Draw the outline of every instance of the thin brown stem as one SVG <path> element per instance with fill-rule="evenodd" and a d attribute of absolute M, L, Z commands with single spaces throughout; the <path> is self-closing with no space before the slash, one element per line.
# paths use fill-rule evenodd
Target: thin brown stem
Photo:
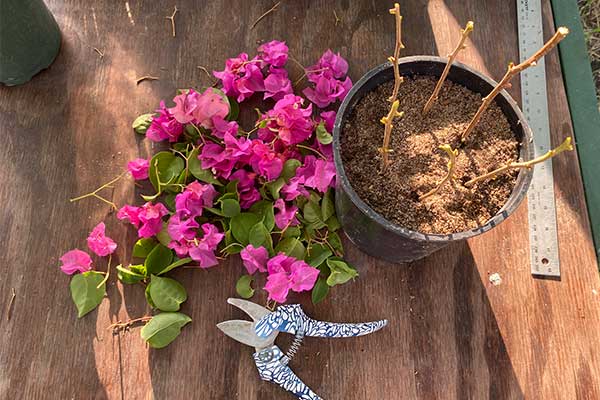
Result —
<path fill-rule="evenodd" d="M 394 55 L 387 59 L 392 63 L 394 72 L 394 83 L 393 94 L 388 100 L 393 103 L 397 98 L 399 87 L 403 80 L 399 73 L 399 65 L 398 65 L 400 54 L 400 50 L 404 48 L 401 37 L 401 28 L 402 18 L 400 11 L 399 4 L 395 2 L 394 8 L 389 10 L 390 14 L 394 15 L 396 23 L 395 40 L 395 44 Z"/>
<path fill-rule="evenodd" d="M 171 23 L 172 31 L 172 37 L 176 37 L 176 33 L 175 20 L 174 20 L 176 13 L 177 15 L 178 9 L 176 5 L 174 6 L 174 10 L 171 16 L 166 16 L 165 19 L 169 19 Z"/>
<path fill-rule="evenodd" d="M 138 85 L 142 82 L 146 80 L 159 80 L 159 77 L 149 75 L 145 75 L 145 76 L 140 77 L 135 80 L 136 84 L 137 85 Z"/>
<path fill-rule="evenodd" d="M 99 289 L 102 285 L 106 283 L 110 275 L 111 263 L 112 259 L 112 255 L 113 254 L 109 255 L 109 259 L 108 261 L 106 274 L 103 280 L 98 284 L 96 288 Z"/>
<path fill-rule="evenodd" d="M 281 1 L 275 4 L 275 5 L 260 16 L 252 25 L 250 29 L 253 30 L 258 23 L 267 16 L 271 13 L 274 12 L 281 3 Z"/>
<path fill-rule="evenodd" d="M 335 24 L 333 25 L 337 27 L 338 25 L 341 21 L 341 20 L 338 16 L 335 10 L 333 10 L 333 14 L 335 19 Z"/>
<path fill-rule="evenodd" d="M 100 57 L 100 59 L 103 59 L 104 57 L 104 52 L 103 52 L 97 48 L 95 47 L 93 47 L 93 49 Z"/>
<path fill-rule="evenodd" d="M 104 184 L 93 191 L 89 193 L 73 198 L 68 201 L 75 202 L 88 197 L 94 197 L 112 206 L 116 210 L 117 208 L 115 204 L 109 200 L 97 194 L 104 189 L 108 188 L 112 188 L 112 185 L 121 179 L 127 172 L 124 172 L 112 180 Z"/>
<path fill-rule="evenodd" d="M 543 155 L 526 162 L 511 162 L 497 169 L 483 175 L 467 181 L 464 186 L 469 187 L 478 182 L 489 179 L 493 179 L 499 175 L 504 173 L 512 169 L 526 168 L 530 168 L 534 165 L 545 161 L 565 151 L 570 151 L 574 149 L 571 143 L 571 137 L 567 137 L 558 147 L 549 151 Z"/>
<path fill-rule="evenodd" d="M 11 288 L 11 296 L 7 306 L 6 313 L 6 319 L 8 322 L 11 318 L 12 314 L 12 310 L 13 306 L 16 296 L 16 292 L 14 288 L 15 287 Z"/>
<path fill-rule="evenodd" d="M 458 150 L 453 150 L 449 144 L 445 144 L 440 146 L 439 145 L 439 149 L 444 150 L 449 157 L 447 174 L 445 176 L 439 183 L 437 183 L 436 187 L 424 194 L 419 197 L 419 200 L 422 200 L 433 195 L 439 191 L 444 184 L 452 179 L 455 179 L 454 175 L 454 171 L 456 166 L 456 158 L 458 155 Z"/>
<path fill-rule="evenodd" d="M 452 53 L 448 55 L 448 61 L 441 75 L 431 96 L 428 100 L 423 109 L 422 113 L 427 114 L 430 110 L 434 103 L 437 99 L 442 86 L 448 74 L 450 69 L 458 54 L 462 49 L 466 48 L 465 42 L 473 28 L 475 24 L 471 21 L 468 21 L 465 27 L 465 29 L 461 29 L 461 38 L 457 46 Z"/>
<path fill-rule="evenodd" d="M 115 333 L 121 330 L 126 329 L 130 327 L 134 324 L 140 322 L 144 322 L 148 321 L 152 319 L 152 316 L 144 316 L 142 317 L 133 319 L 123 322 L 120 321 L 116 323 L 110 325 L 107 329 L 108 330 L 112 329 Z"/>
<path fill-rule="evenodd" d="M 463 143 L 479 121 L 483 113 L 489 106 L 497 95 L 504 89 L 508 87 L 512 78 L 527 68 L 536 65 L 538 61 L 557 45 L 560 41 L 565 38 L 570 31 L 565 27 L 559 27 L 551 39 L 540 49 L 528 59 L 517 65 L 510 63 L 506 73 L 499 83 L 494 88 L 483 100 L 481 105 L 466 129 L 461 136 Z"/>
<path fill-rule="evenodd" d="M 383 165 L 382 168 L 384 170 L 388 167 L 389 163 L 389 153 L 392 151 L 388 148 L 391 140 L 391 133 L 393 126 L 393 119 L 396 117 L 402 117 L 403 112 L 398 112 L 399 102 L 397 99 L 392 104 L 391 108 L 387 116 L 381 118 L 380 122 L 385 125 L 384 131 L 384 135 L 383 146 L 379 150 L 382 154 Z"/>
<path fill-rule="evenodd" d="M 315 149 L 311 147 L 299 144 L 296 144 L 296 147 L 305 149 L 313 152 L 322 158 L 322 159 L 327 160 L 327 157 L 322 153 L 316 149 Z"/>

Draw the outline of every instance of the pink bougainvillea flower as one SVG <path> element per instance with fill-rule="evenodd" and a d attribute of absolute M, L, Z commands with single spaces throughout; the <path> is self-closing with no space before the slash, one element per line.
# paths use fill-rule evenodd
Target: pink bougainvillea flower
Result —
<path fill-rule="evenodd" d="M 92 269 L 91 265 L 92 261 L 88 253 L 78 249 L 74 249 L 69 251 L 63 255 L 59 260 L 63 263 L 60 267 L 65 274 L 72 275 L 77 272 L 86 272 Z"/>
<path fill-rule="evenodd" d="M 271 98 L 278 100 L 282 99 L 285 95 L 293 93 L 292 84 L 289 78 L 286 70 L 282 68 L 270 68 L 269 75 L 265 78 L 264 82 L 265 90 L 264 99 Z"/>
<path fill-rule="evenodd" d="M 185 218 L 192 217 L 201 216 L 204 208 L 213 206 L 213 202 L 217 192 L 211 184 L 205 184 L 195 181 L 186 186 L 183 192 L 179 193 L 175 198 L 175 208 L 178 215 Z"/>
<path fill-rule="evenodd" d="M 310 81 L 314 83 L 318 82 L 319 77 L 322 77 L 340 79 L 346 75 L 348 70 L 348 64 L 346 60 L 338 54 L 333 53 L 329 48 L 323 54 L 316 64 L 307 68 L 307 76 Z"/>
<path fill-rule="evenodd" d="M 189 249 L 188 253 L 191 258 L 199 263 L 201 268 L 209 268 L 218 264 L 218 260 L 214 254 L 218 245 L 224 236 L 224 234 L 219 232 L 215 225 L 208 223 L 202 224 L 202 229 L 204 236 L 200 239 L 195 239 L 189 242 Z"/>
<path fill-rule="evenodd" d="M 276 211 L 274 216 L 275 220 L 275 223 L 278 228 L 283 230 L 290 226 L 294 226 L 299 225 L 299 221 L 297 220 L 296 215 L 298 208 L 294 205 L 286 205 L 283 199 L 279 199 L 274 202 L 274 207 Z"/>
<path fill-rule="evenodd" d="M 248 209 L 255 203 L 261 199 L 260 193 L 255 186 L 256 178 L 256 173 L 247 171 L 243 169 L 239 169 L 230 176 L 228 180 L 232 181 L 237 180 L 238 182 L 237 189 L 240 200 L 240 205 L 242 209 Z"/>
<path fill-rule="evenodd" d="M 304 185 L 317 190 L 323 193 L 327 191 L 329 187 L 334 187 L 335 183 L 335 176 L 336 172 L 334 163 L 328 160 L 316 159 L 316 157 L 311 155 L 307 155 L 304 160 L 304 165 L 300 167 L 296 170 L 296 176 L 304 178 Z"/>
<path fill-rule="evenodd" d="M 258 47 L 259 57 L 267 63 L 275 67 L 281 67 L 285 65 L 288 59 L 288 46 L 282 41 L 274 40 L 263 44 Z"/>
<path fill-rule="evenodd" d="M 127 167 L 129 172 L 135 180 L 143 180 L 148 178 L 149 165 L 149 161 L 146 159 L 138 158 L 128 162 Z"/>
<path fill-rule="evenodd" d="M 250 164 L 255 172 L 259 175 L 266 178 L 268 182 L 278 178 L 282 171 L 284 162 L 279 154 L 259 139 L 255 139 L 252 143 L 252 155 L 250 159 Z"/>
<path fill-rule="evenodd" d="M 207 169 L 211 169 L 215 174 L 224 178 L 228 178 L 236 164 L 244 164 L 248 162 L 252 152 L 252 142 L 244 137 L 237 138 L 226 132 L 224 136 L 225 147 L 212 143 L 208 143 L 204 145 L 198 158 L 201 160 L 202 168 Z"/>
<path fill-rule="evenodd" d="M 160 107 L 156 112 L 160 115 L 153 117 L 152 121 L 146 132 L 146 137 L 153 141 L 158 142 L 165 140 L 169 140 L 169 142 L 176 142 L 183 131 L 184 127 L 181 123 L 177 121 L 166 107 L 163 100 L 160 103 Z"/>
<path fill-rule="evenodd" d="M 224 71 L 213 71 L 213 75 L 222 81 L 224 91 L 226 95 L 236 97 L 238 102 L 242 102 L 256 92 L 260 92 L 264 91 L 264 78 L 261 69 L 263 61 L 257 58 L 249 61 L 247 53 L 241 53 L 235 58 L 227 59 Z"/>
<path fill-rule="evenodd" d="M 113 253 L 117 249 L 117 244 L 110 238 L 105 234 L 105 228 L 106 230 L 105 223 L 101 222 L 92 230 L 87 239 L 87 243 L 90 250 L 99 256 L 106 256 Z"/>
<path fill-rule="evenodd" d="M 215 120 L 222 120 L 228 115 L 230 110 L 228 102 L 223 97 L 221 92 L 208 88 L 198 97 L 197 106 L 193 112 L 194 121 L 205 128 L 210 129 L 214 127 Z"/>
<path fill-rule="evenodd" d="M 212 132 L 213 136 L 223 139 L 226 133 L 230 134 L 232 136 L 236 136 L 240 127 L 236 121 L 228 121 L 222 118 L 216 117 L 212 119 L 213 124 L 214 124 Z"/>
<path fill-rule="evenodd" d="M 253 274 L 257 271 L 266 272 L 267 270 L 266 266 L 268 258 L 268 252 L 266 248 L 262 246 L 256 248 L 250 244 L 239 253 L 243 261 L 243 264 L 246 268 L 249 274 Z"/>
<path fill-rule="evenodd" d="M 328 132 L 332 134 L 336 116 L 336 111 L 331 110 L 333 111 L 328 111 L 322 112 L 319 114 L 319 118 L 317 122 L 323 121 L 325 123 L 325 127 Z"/>
<path fill-rule="evenodd" d="M 147 202 L 142 207 L 138 207 L 127 205 L 120 209 L 117 214 L 117 218 L 121 220 L 127 220 L 138 229 L 138 237 L 148 238 L 154 236 L 162 230 L 162 217 L 168 214 L 168 211 L 162 203 L 152 204 L 151 202 Z"/>
<path fill-rule="evenodd" d="M 307 198 L 310 196 L 308 192 L 304 186 L 304 177 L 295 176 L 290 179 L 288 183 L 283 186 L 280 192 L 283 196 L 284 200 L 289 201 L 294 201 L 298 196 L 303 196 Z"/>
<path fill-rule="evenodd" d="M 174 97 L 173 100 L 175 104 L 175 107 L 169 108 L 169 111 L 173 116 L 176 120 L 182 124 L 186 124 L 192 122 L 196 122 L 194 115 L 200 104 L 198 104 L 200 95 L 193 88 L 188 91 L 180 94 Z"/>
<path fill-rule="evenodd" d="M 269 298 L 280 303 L 284 303 L 290 290 L 297 292 L 311 290 L 316 282 L 319 274 L 319 270 L 310 266 L 304 261 L 289 257 L 281 253 L 267 261 L 267 270 L 269 275 L 264 289 L 269 293 Z"/>
<path fill-rule="evenodd" d="M 276 132 L 280 139 L 288 146 L 302 142 L 310 137 L 314 128 L 314 123 L 312 119 L 312 106 L 310 103 L 306 108 L 302 108 L 304 99 L 293 94 L 287 94 L 275 104 L 274 108 L 263 115 L 259 122 L 266 121 L 266 127 L 259 129 L 259 136 L 265 140 L 265 137 L 273 134 L 269 132 Z"/>
<path fill-rule="evenodd" d="M 352 86 L 352 82 L 348 76 L 344 81 L 324 77 L 326 76 L 320 76 L 317 81 L 315 88 L 308 87 L 303 90 L 304 95 L 312 102 L 321 108 L 323 108 L 336 101 L 344 98 Z"/>
<path fill-rule="evenodd" d="M 171 239 L 175 241 L 192 240 L 196 235 L 196 229 L 199 228 L 199 224 L 195 220 L 193 217 L 187 218 L 182 218 L 179 214 L 175 214 L 169 219 L 167 231 Z"/>

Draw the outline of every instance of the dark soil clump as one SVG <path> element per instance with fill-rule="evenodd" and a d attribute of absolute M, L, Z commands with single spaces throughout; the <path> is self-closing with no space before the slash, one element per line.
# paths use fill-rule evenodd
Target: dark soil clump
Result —
<path fill-rule="evenodd" d="M 400 88 L 398 96 L 403 117 L 395 120 L 390 147 L 393 151 L 390 155 L 391 163 L 385 173 L 381 172 L 381 155 L 378 149 L 382 146 L 384 128 L 379 119 L 388 113 L 390 105 L 387 99 L 393 90 L 393 81 L 383 84 L 360 100 L 346 121 L 341 137 L 341 153 L 345 171 L 352 186 L 362 200 L 386 219 L 399 226 L 424 233 L 446 234 L 468 230 L 485 224 L 507 201 L 515 184 L 518 171 L 511 172 L 467 188 L 463 186 L 464 182 L 518 158 L 519 144 L 505 116 L 495 103 L 488 109 L 464 145 L 460 144 L 460 137 L 481 103 L 481 96 L 458 84 L 446 81 L 434 106 L 426 116 L 421 115 L 423 107 L 434 88 L 437 78 L 418 76 L 413 79 L 406 77 Z M 455 172 L 456 180 L 445 184 L 439 192 L 421 201 L 418 196 L 430 191 L 447 173 L 448 156 L 437 147 L 448 143 L 455 149 L 460 146 Z"/>

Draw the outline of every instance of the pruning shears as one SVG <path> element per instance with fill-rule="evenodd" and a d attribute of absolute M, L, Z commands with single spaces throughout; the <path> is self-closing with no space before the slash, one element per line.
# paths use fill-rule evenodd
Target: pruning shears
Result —
<path fill-rule="evenodd" d="M 379 330 L 387 325 L 387 320 L 362 323 L 335 323 L 315 320 L 308 317 L 304 312 L 299 304 L 278 306 L 275 311 L 271 311 L 264 307 L 246 300 L 231 298 L 227 302 L 239 308 L 251 317 L 253 321 L 241 320 L 231 320 L 218 323 L 217 327 L 230 337 L 257 350 L 253 356 L 261 380 L 269 381 L 277 384 L 300 399 L 307 400 L 321 400 L 321 398 L 299 379 L 290 368 L 288 364 L 298 350 L 305 336 L 312 337 L 338 338 L 362 336 Z M 289 350 L 285 353 L 274 343 L 279 331 L 295 335 L 294 341 L 290 346 Z"/>

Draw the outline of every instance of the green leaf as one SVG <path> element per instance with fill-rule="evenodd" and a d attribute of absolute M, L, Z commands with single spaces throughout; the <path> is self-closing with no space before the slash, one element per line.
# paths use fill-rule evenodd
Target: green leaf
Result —
<path fill-rule="evenodd" d="M 288 181 L 293 177 L 295 176 L 296 170 L 301 164 L 299 160 L 291 158 L 286 161 L 283 166 L 282 172 L 280 176 L 287 182 Z"/>
<path fill-rule="evenodd" d="M 354 278 L 358 276 L 358 272 L 352 267 L 347 263 L 341 259 L 337 257 L 333 257 L 326 260 L 331 272 L 330 276 L 327 279 L 327 285 L 332 286 L 345 283 Z"/>
<path fill-rule="evenodd" d="M 180 259 L 172 263 L 156 275 L 162 275 L 180 266 L 182 266 L 191 262 L 193 260 L 192 259 L 188 257 L 186 258 Z"/>
<path fill-rule="evenodd" d="M 121 265 L 116 266 L 117 272 L 117 276 L 120 281 L 126 284 L 134 284 L 139 282 L 143 280 L 145 276 L 137 273 L 125 268 Z"/>
<path fill-rule="evenodd" d="M 140 275 L 147 276 L 147 271 L 144 265 L 142 264 L 137 264 L 135 265 L 129 265 L 129 269 L 135 273 Z"/>
<path fill-rule="evenodd" d="M 153 248 L 156 246 L 157 242 L 152 238 L 140 238 L 135 244 L 133 248 L 132 255 L 133 257 L 142 258 L 146 258 Z"/>
<path fill-rule="evenodd" d="M 265 185 L 271 195 L 275 200 L 279 199 L 280 195 L 279 193 L 282 188 L 285 184 L 285 179 L 282 178 L 284 177 L 279 177 L 279 178 L 273 181 L 266 184 Z"/>
<path fill-rule="evenodd" d="M 313 304 L 316 304 L 320 302 L 325 299 L 329 291 L 329 285 L 328 285 L 326 280 L 322 278 L 319 278 L 315 284 L 315 285 L 312 290 L 311 296 Z"/>
<path fill-rule="evenodd" d="M 225 199 L 221 201 L 221 208 L 223 216 L 231 218 L 239 214 L 241 210 L 240 205 L 238 201 L 234 199 Z"/>
<path fill-rule="evenodd" d="M 187 294 L 185 288 L 178 282 L 174 279 L 152 275 L 151 280 L 150 288 L 149 290 L 151 299 L 158 309 L 165 311 L 177 311 L 180 309 L 180 305 L 187 299 Z"/>
<path fill-rule="evenodd" d="M 314 267 L 318 267 L 328 258 L 333 255 L 330 249 L 325 245 L 318 243 L 314 243 L 309 246 L 307 252 L 307 256 L 305 261 L 310 265 Z"/>
<path fill-rule="evenodd" d="M 322 214 L 321 209 L 318 203 L 311 200 L 305 204 L 303 211 L 303 216 L 306 221 L 310 223 L 317 222 L 322 222 Z"/>
<path fill-rule="evenodd" d="M 248 234 L 248 240 L 250 244 L 257 248 L 263 245 L 267 241 L 267 237 L 270 237 L 270 234 L 262 222 L 258 222 L 251 228 Z"/>
<path fill-rule="evenodd" d="M 336 216 L 334 215 L 333 215 L 325 222 L 327 226 L 329 231 L 334 232 L 340 229 L 342 227 L 341 226 Z"/>
<path fill-rule="evenodd" d="M 247 299 L 251 298 L 254 294 L 254 289 L 250 286 L 254 278 L 250 275 L 242 275 L 239 279 L 236 284 L 236 291 L 241 298 Z"/>
<path fill-rule="evenodd" d="M 148 343 L 150 347 L 157 348 L 163 348 L 172 342 L 180 333 L 182 327 L 191 322 L 191 318 L 183 313 L 175 312 L 164 312 L 154 316 L 141 330 L 141 337 Z"/>
<path fill-rule="evenodd" d="M 342 243 L 340 238 L 337 232 L 329 232 L 329 235 L 327 240 L 328 242 L 333 248 L 337 253 L 338 256 L 343 256 L 344 252 Z"/>
<path fill-rule="evenodd" d="M 172 153 L 167 151 L 163 151 L 155 154 L 150 161 L 149 178 L 153 186 L 159 194 L 162 190 L 162 189 L 169 184 L 173 183 L 180 175 L 184 169 L 185 165 L 184 161 L 181 157 L 177 156 Z M 161 186 L 159 187 L 159 181 L 160 179 Z"/>
<path fill-rule="evenodd" d="M 329 189 L 322 198 L 321 205 L 322 221 L 326 221 L 335 214 L 335 206 L 332 197 L 333 190 Z"/>
<path fill-rule="evenodd" d="M 146 286 L 145 293 L 145 297 L 148 303 L 152 309 L 156 309 L 157 308 L 152 299 L 150 293 L 151 283 L 150 283 Z"/>
<path fill-rule="evenodd" d="M 88 271 L 73 276 L 70 283 L 70 289 L 72 298 L 78 310 L 78 318 L 80 318 L 96 308 L 101 302 L 106 293 L 106 283 L 101 283 L 106 276 L 96 271 Z"/>
<path fill-rule="evenodd" d="M 200 160 L 198 158 L 199 152 L 199 148 L 195 148 L 190 154 L 188 158 L 188 168 L 190 173 L 197 179 L 201 181 L 206 183 L 210 183 L 215 185 L 222 186 L 221 182 L 216 179 L 213 174 L 210 170 L 202 169 Z"/>
<path fill-rule="evenodd" d="M 145 134 L 147 130 L 151 124 L 154 114 L 153 113 L 149 113 L 147 114 L 143 114 L 139 116 L 133 121 L 132 126 L 132 127 L 136 133 L 141 134 Z"/>
<path fill-rule="evenodd" d="M 146 259 L 144 264 L 149 274 L 159 274 L 171 264 L 173 258 L 173 254 L 171 250 L 162 244 L 158 244 L 148 255 Z"/>
<path fill-rule="evenodd" d="M 282 252 L 291 257 L 301 260 L 303 260 L 305 255 L 306 250 L 304 245 L 296 238 L 290 237 L 291 238 L 286 238 L 280 241 L 275 248 L 275 254 Z"/>
<path fill-rule="evenodd" d="M 269 232 L 271 232 L 275 226 L 274 213 L 273 203 L 265 200 L 261 200 L 251 206 L 250 211 L 258 215 L 261 219 L 264 225 Z"/>
<path fill-rule="evenodd" d="M 316 137 L 319 142 L 324 145 L 327 145 L 333 142 L 333 136 L 326 130 L 325 125 L 323 121 L 322 121 L 317 125 L 316 130 Z"/>
<path fill-rule="evenodd" d="M 168 246 L 172 239 L 171 238 L 168 232 L 168 224 L 165 222 L 163 222 L 163 227 L 161 231 L 156 235 L 156 239 L 158 239 L 159 243 L 163 245 L 164 246 Z"/>
<path fill-rule="evenodd" d="M 296 238 L 300 237 L 301 233 L 302 233 L 300 227 L 296 226 L 292 227 L 288 227 L 284 232 L 283 235 L 284 238 Z"/>
<path fill-rule="evenodd" d="M 227 116 L 226 117 L 227 120 L 232 121 L 237 120 L 240 111 L 239 104 L 235 99 L 235 98 L 231 97 L 227 97 L 229 104 L 230 110 Z"/>
<path fill-rule="evenodd" d="M 232 233 L 235 239 L 239 242 L 245 246 L 249 243 L 249 233 L 253 226 L 257 224 L 260 220 L 259 216 L 255 214 L 251 213 L 241 213 L 231 219 L 231 227 Z"/>

